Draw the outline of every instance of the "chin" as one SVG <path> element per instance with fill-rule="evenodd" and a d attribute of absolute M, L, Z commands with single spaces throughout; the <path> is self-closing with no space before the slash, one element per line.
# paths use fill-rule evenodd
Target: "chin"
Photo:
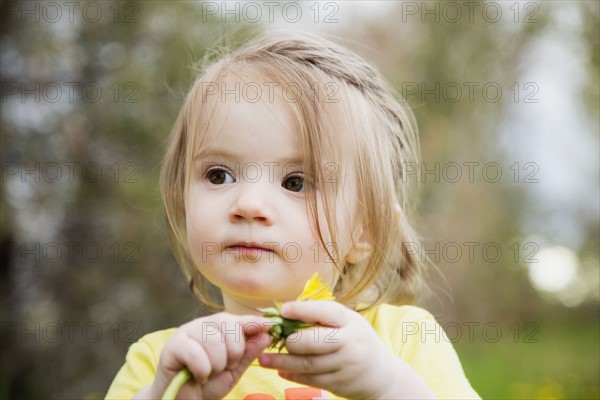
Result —
<path fill-rule="evenodd" d="M 226 286 L 232 291 L 246 296 L 255 297 L 263 297 L 270 292 L 270 288 L 274 285 L 274 281 L 267 281 L 256 276 L 253 276 L 249 273 L 243 276 L 238 276 L 234 279 L 226 283 Z"/>
<path fill-rule="evenodd" d="M 275 284 L 277 283 L 269 282 L 270 283 L 262 282 L 244 281 L 246 282 L 240 282 L 234 286 L 230 286 L 230 290 L 238 296 L 243 297 L 251 301 L 256 302 L 264 303 L 265 306 L 273 306 L 275 300 L 282 302 L 294 300 L 297 297 L 290 297 L 289 292 L 283 293 L 279 290 L 272 290 Z"/>

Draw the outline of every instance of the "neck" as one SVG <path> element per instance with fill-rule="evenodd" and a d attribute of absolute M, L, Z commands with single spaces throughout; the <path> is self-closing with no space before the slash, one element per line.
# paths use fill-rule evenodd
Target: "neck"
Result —
<path fill-rule="evenodd" d="M 262 302 L 256 302 L 254 305 L 252 302 L 248 302 L 245 298 L 243 302 L 241 298 L 240 299 L 227 295 L 224 292 L 223 297 L 224 308 L 226 312 L 237 315 L 262 315 L 261 311 L 257 310 L 257 308 L 262 307 L 267 307 L 270 305 L 266 305 Z"/>

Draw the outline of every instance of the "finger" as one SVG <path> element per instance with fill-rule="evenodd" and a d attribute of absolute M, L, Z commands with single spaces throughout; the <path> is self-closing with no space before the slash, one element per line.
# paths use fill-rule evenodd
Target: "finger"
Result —
<path fill-rule="evenodd" d="M 201 398 L 221 398 L 227 394 L 231 388 L 235 386 L 251 363 L 270 343 L 270 337 L 267 333 L 270 320 L 263 317 L 248 316 L 240 317 L 232 317 L 224 314 L 218 319 L 223 323 L 219 323 L 227 349 L 228 358 L 233 354 L 232 360 L 237 357 L 238 345 L 241 345 L 241 354 L 236 362 L 219 371 L 213 368 L 211 375 L 201 386 L 192 381 L 186 384 L 180 393 L 185 396 L 181 398 L 197 398 L 201 392 Z"/>
<path fill-rule="evenodd" d="M 178 392 L 176 396 L 176 400 L 189 399 L 197 399 L 202 398 L 202 385 L 195 381 L 191 380 L 184 384 Z"/>
<path fill-rule="evenodd" d="M 181 366 L 181 368 L 186 367 L 188 368 L 197 382 L 204 383 L 208 378 L 212 370 L 211 363 L 204 347 L 195 340 L 187 335 L 182 335 L 181 345 L 177 347 L 172 354 L 175 359 Z"/>
<path fill-rule="evenodd" d="M 270 319 L 260 316 L 241 316 L 240 320 L 243 332 L 245 337 L 248 338 L 268 332 L 269 328 L 272 326 L 272 322 Z"/>
<path fill-rule="evenodd" d="M 226 368 L 230 370 L 236 368 L 244 354 L 247 344 L 258 341 L 258 336 L 263 335 L 267 336 L 270 320 L 266 318 L 257 316 L 243 316 L 235 318 L 235 323 L 231 322 L 222 329 L 226 342 L 228 356 Z"/>
<path fill-rule="evenodd" d="M 351 318 L 349 315 L 352 311 L 341 304 L 334 301 L 298 301 L 285 303 L 281 308 L 281 312 L 284 317 L 291 319 L 300 320 L 309 323 L 314 323 L 325 326 L 343 326 L 350 322 Z"/>
<path fill-rule="evenodd" d="M 221 330 L 225 325 L 221 327 L 219 325 L 214 331 L 211 327 L 210 330 L 204 334 L 199 344 L 203 347 L 204 351 L 208 358 L 211 368 L 211 377 L 219 373 L 225 369 L 227 364 L 228 354 L 226 346 L 226 338 Z"/>
<path fill-rule="evenodd" d="M 285 345 L 289 353 L 297 355 L 321 355 L 333 353 L 337 351 L 342 347 L 341 336 L 341 329 L 333 326 L 325 326 L 321 327 L 316 327 L 308 329 L 302 329 L 291 335 L 286 340 Z"/>
<path fill-rule="evenodd" d="M 242 326 L 240 322 L 236 320 L 231 319 L 223 322 L 220 326 L 221 336 L 225 346 L 226 354 L 226 363 L 223 369 L 232 369 L 236 367 L 244 352 L 245 344 L 245 339 L 242 330 Z"/>
<path fill-rule="evenodd" d="M 236 372 L 243 373 L 248 366 L 271 344 L 271 338 L 266 332 L 260 332 L 262 333 L 253 336 L 247 339 L 245 349 Z"/>
<path fill-rule="evenodd" d="M 259 362 L 263 367 L 297 373 L 308 374 L 312 375 L 315 374 L 336 373 L 340 368 L 340 362 L 336 354 L 319 355 L 309 356 L 301 356 L 289 354 L 282 354 L 266 353 L 259 356 Z"/>
<path fill-rule="evenodd" d="M 257 335 L 253 338 L 245 342 L 245 346 L 244 353 L 237 367 L 233 369 L 226 370 L 209 381 L 203 388 L 203 393 L 205 398 L 222 398 L 229 392 L 230 388 L 235 386 L 252 362 L 270 343 L 270 337 L 266 334 Z"/>

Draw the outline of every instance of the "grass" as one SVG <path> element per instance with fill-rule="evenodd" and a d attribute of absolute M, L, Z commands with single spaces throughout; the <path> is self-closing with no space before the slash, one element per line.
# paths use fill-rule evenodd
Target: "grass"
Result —
<path fill-rule="evenodd" d="M 464 340 L 457 341 L 454 345 L 460 357 L 467 376 L 476 390 L 484 399 L 600 399 L 600 344 L 598 318 L 591 320 L 582 320 L 570 321 L 550 320 L 538 323 L 539 331 L 529 339 L 538 339 L 537 343 L 525 341 L 524 333 L 533 331 L 522 331 L 519 339 L 515 340 L 514 331 L 504 331 L 501 339 L 496 343 L 486 342 L 481 336 L 470 343 Z"/>

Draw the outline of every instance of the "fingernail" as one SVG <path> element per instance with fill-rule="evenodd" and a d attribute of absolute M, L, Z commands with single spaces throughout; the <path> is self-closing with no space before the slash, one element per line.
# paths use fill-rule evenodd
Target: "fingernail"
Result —
<path fill-rule="evenodd" d="M 290 309 L 290 304 L 288 303 L 284 303 L 281 308 L 281 312 L 282 314 L 286 314 Z"/>
<path fill-rule="evenodd" d="M 292 374 L 286 371 L 279 370 L 278 373 L 279 376 L 285 379 L 289 379 L 291 375 Z"/>
<path fill-rule="evenodd" d="M 259 363 L 264 366 L 268 366 L 270 364 L 271 358 L 268 354 L 261 354 L 259 357 Z"/>

